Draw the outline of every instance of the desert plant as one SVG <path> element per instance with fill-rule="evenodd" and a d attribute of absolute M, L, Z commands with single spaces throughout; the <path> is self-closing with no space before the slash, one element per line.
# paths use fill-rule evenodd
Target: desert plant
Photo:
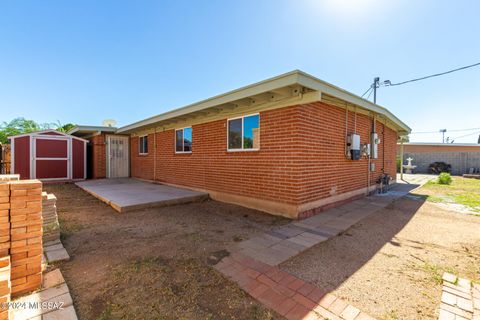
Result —
<path fill-rule="evenodd" d="M 443 172 L 451 173 L 451 165 L 444 162 L 434 162 L 429 165 L 429 171 L 430 173 L 439 174 Z"/>
<path fill-rule="evenodd" d="M 397 156 L 396 161 L 397 172 L 401 172 L 401 170 L 402 160 L 400 156 Z"/>
<path fill-rule="evenodd" d="M 439 176 L 437 181 L 438 181 L 439 184 L 450 185 L 452 181 L 452 179 L 450 173 L 442 172 Z"/>

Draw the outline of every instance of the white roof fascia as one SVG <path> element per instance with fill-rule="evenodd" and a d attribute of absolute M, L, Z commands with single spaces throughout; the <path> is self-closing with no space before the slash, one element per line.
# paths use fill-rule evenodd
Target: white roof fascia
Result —
<path fill-rule="evenodd" d="M 399 128 L 408 133 L 412 130 L 384 107 L 380 106 L 333 85 L 312 76 L 304 72 L 297 70 L 256 83 L 192 104 L 151 117 L 117 129 L 117 133 L 127 132 L 137 128 L 147 126 L 162 121 L 210 108 L 245 98 L 288 86 L 299 85 L 331 95 L 371 111 L 385 116 Z"/>
<path fill-rule="evenodd" d="M 99 131 L 110 132 L 114 132 L 118 129 L 116 127 L 98 126 L 78 125 L 68 131 L 67 134 L 72 134 L 79 131 Z"/>
<path fill-rule="evenodd" d="M 419 142 L 404 142 L 403 145 L 406 146 L 411 145 L 416 146 L 433 146 L 458 147 L 476 147 L 480 148 L 480 144 L 472 143 L 437 143 Z M 400 143 L 397 143 L 397 145 L 400 145 Z"/>
<path fill-rule="evenodd" d="M 400 128 L 409 133 L 411 132 L 411 128 L 409 127 L 394 115 L 390 111 L 384 107 L 380 106 L 338 87 L 319 79 L 312 76 L 304 72 L 299 71 L 299 79 L 298 83 L 303 86 L 318 90 L 322 92 L 359 106 L 364 108 L 375 113 L 383 115 L 389 119 L 394 123 Z"/>
<path fill-rule="evenodd" d="M 136 128 L 153 124 L 157 122 L 173 118 L 220 105 L 252 96 L 283 87 L 297 84 L 296 80 L 297 78 L 295 71 L 286 74 L 237 89 L 224 94 L 218 95 L 208 99 L 157 115 L 135 123 L 119 128 L 117 133 L 128 131 Z"/>

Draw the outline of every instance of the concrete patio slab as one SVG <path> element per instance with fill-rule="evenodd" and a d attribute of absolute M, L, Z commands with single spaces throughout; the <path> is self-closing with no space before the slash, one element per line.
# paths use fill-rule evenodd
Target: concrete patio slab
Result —
<path fill-rule="evenodd" d="M 92 180 L 77 182 L 76 185 L 97 198 L 113 207 L 117 212 L 125 212 L 148 208 L 159 207 L 200 201 L 208 198 L 208 193 L 194 191 L 176 187 L 153 183 L 127 178 L 121 178 L 117 179 L 106 179 Z"/>

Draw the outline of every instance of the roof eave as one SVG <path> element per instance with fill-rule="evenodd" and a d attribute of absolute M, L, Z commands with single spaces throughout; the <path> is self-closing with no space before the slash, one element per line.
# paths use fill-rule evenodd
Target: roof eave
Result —
<path fill-rule="evenodd" d="M 299 85 L 314 90 L 331 95 L 348 102 L 359 106 L 365 109 L 384 116 L 394 123 L 398 130 L 398 134 L 409 134 L 412 130 L 404 123 L 384 107 L 380 106 L 338 87 L 317 78 L 300 70 L 296 70 L 256 83 L 192 104 L 151 117 L 141 121 L 136 122 L 118 129 L 116 133 L 130 133 L 139 128 L 155 124 L 155 123 L 213 107 L 259 94 L 269 91 L 288 86 Z"/>
<path fill-rule="evenodd" d="M 127 133 L 141 127 L 151 125 L 158 122 L 209 108 L 263 93 L 272 90 L 297 84 L 299 71 L 296 70 L 291 72 L 283 74 L 279 76 L 256 83 L 219 95 L 173 110 L 148 118 L 120 128 L 116 131 L 119 133 Z"/>
<path fill-rule="evenodd" d="M 116 132 L 117 130 L 117 128 L 115 127 L 97 126 L 77 125 L 68 131 L 67 134 L 73 135 L 71 134 L 81 131 L 88 131 L 95 132 L 99 131 L 108 132 Z"/>
<path fill-rule="evenodd" d="M 404 133 L 409 134 L 412 129 L 399 119 L 387 109 L 384 107 L 373 103 L 368 100 L 362 98 L 343 89 L 326 82 L 299 70 L 299 83 L 300 85 L 312 88 L 333 96 L 376 113 L 383 115 L 392 121 L 398 128 L 400 133 Z"/>

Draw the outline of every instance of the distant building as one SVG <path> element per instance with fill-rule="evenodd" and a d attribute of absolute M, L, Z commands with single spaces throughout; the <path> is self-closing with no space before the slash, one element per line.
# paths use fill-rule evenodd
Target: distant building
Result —
<path fill-rule="evenodd" d="M 464 144 L 442 143 L 404 143 L 404 153 L 403 162 L 406 163 L 405 159 L 409 157 L 413 158 L 412 164 L 417 166 L 414 172 L 421 173 L 429 173 L 428 169 L 430 164 L 436 162 L 444 162 L 450 164 L 452 167 L 452 174 L 459 175 L 469 172 L 470 168 L 480 168 L 480 144 Z M 400 156 L 400 144 L 397 144 L 397 155 Z"/>

